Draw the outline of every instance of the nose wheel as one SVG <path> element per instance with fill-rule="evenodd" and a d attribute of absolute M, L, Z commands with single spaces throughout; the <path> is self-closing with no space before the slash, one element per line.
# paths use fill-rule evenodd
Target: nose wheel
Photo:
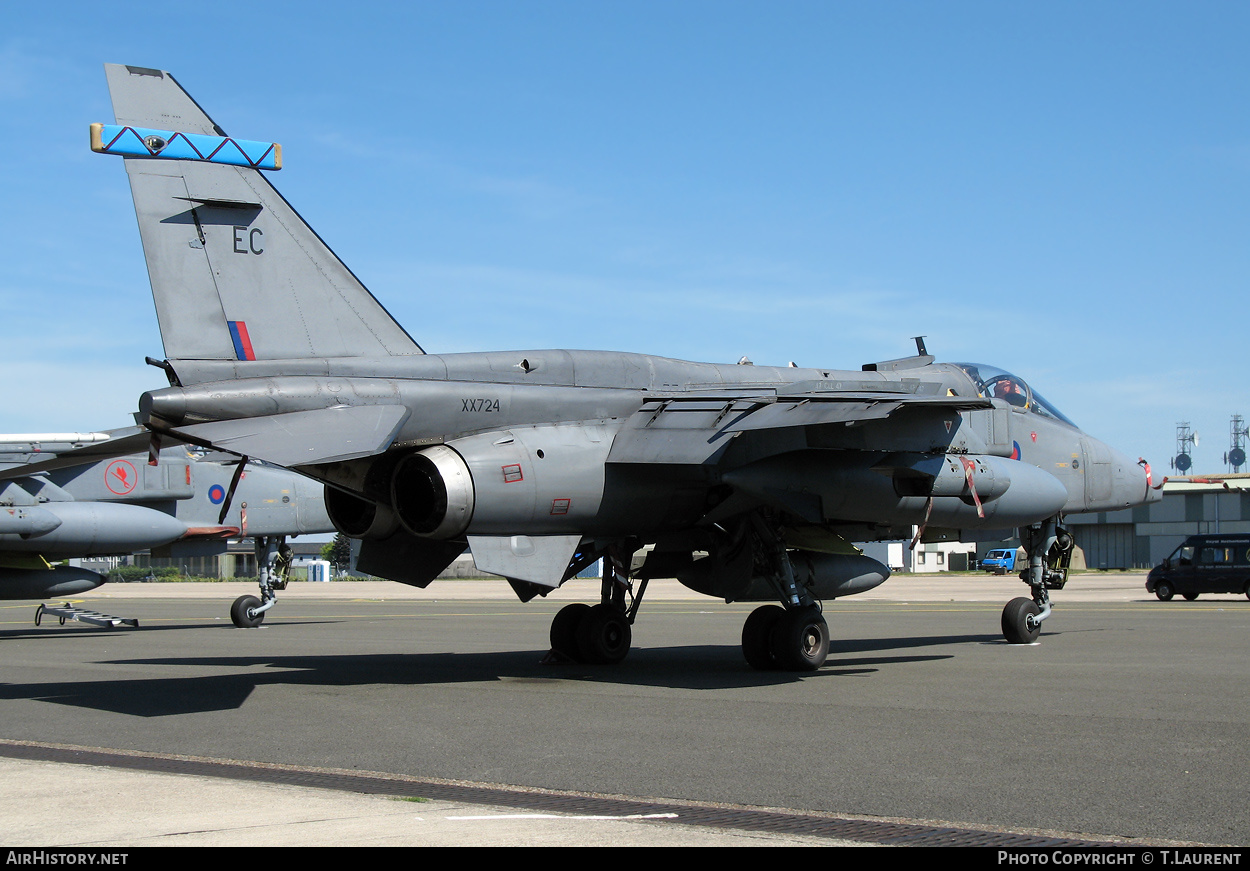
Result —
<path fill-rule="evenodd" d="M 1012 644 L 1033 644 L 1039 636 L 1041 624 L 1038 618 L 1042 610 L 1038 604 L 1029 598 L 1020 597 L 1010 601 L 1004 609 L 1001 622 L 1002 631 L 1007 641 Z"/>
<path fill-rule="evenodd" d="M 244 595 L 235 600 L 230 609 L 231 620 L 237 628 L 255 628 L 261 625 L 264 619 L 264 611 L 257 613 L 256 609 L 260 607 L 261 601 L 256 596 Z"/>
<path fill-rule="evenodd" d="M 258 536 L 255 540 L 255 550 L 258 567 L 258 579 L 261 597 L 248 595 L 242 596 L 235 600 L 230 609 L 232 623 L 239 628 L 257 628 L 263 623 L 265 614 L 276 602 L 275 590 L 285 590 L 292 556 L 291 548 L 286 544 L 284 537 Z"/>
<path fill-rule="evenodd" d="M 1040 635 L 1040 623 L 1052 615 L 1048 590 L 1061 589 L 1065 586 L 1074 546 L 1074 539 L 1070 532 L 1060 525 L 1060 517 L 1056 516 L 1034 526 L 1020 529 L 1020 540 L 1028 555 L 1028 565 L 1020 575 L 1021 580 L 1028 584 L 1032 594 L 1031 598 L 1020 597 L 1010 601 L 1002 611 L 1001 626 L 1004 637 L 1011 644 L 1034 644 Z"/>

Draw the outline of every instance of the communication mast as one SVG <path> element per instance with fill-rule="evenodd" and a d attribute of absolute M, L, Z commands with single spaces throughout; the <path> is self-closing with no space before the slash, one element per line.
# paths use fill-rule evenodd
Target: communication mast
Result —
<path fill-rule="evenodd" d="M 1245 439 L 1250 433 L 1241 415 L 1236 414 L 1231 417 L 1230 428 L 1230 448 L 1224 457 L 1225 462 L 1233 473 L 1239 472 L 1241 467 L 1246 463 Z"/>
<path fill-rule="evenodd" d="M 1192 466 L 1192 449 L 1198 445 L 1198 434 L 1192 431 L 1189 422 L 1179 422 L 1177 426 L 1176 445 L 1177 443 L 1176 454 L 1170 463 L 1173 469 L 1185 474 Z"/>

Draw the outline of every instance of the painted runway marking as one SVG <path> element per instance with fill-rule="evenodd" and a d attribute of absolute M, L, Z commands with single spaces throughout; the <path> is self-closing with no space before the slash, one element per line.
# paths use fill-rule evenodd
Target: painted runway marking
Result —
<path fill-rule="evenodd" d="M 603 821 L 608 820 L 638 820 L 661 819 L 675 819 L 679 816 L 674 813 L 658 813 L 654 814 L 604 815 L 574 815 L 552 814 L 510 814 L 467 816 L 456 816 L 446 817 L 447 820 L 458 821 L 505 820 L 532 819 L 575 820 Z"/>

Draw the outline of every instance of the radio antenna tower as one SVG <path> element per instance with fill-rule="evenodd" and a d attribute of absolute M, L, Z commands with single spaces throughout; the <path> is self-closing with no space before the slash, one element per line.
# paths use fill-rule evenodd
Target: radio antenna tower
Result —
<path fill-rule="evenodd" d="M 1192 466 L 1192 450 L 1198 443 L 1198 435 L 1192 431 L 1189 422 L 1179 422 L 1177 426 L 1176 445 L 1177 443 L 1176 454 L 1171 462 L 1172 468 L 1182 473 L 1186 473 Z"/>
<path fill-rule="evenodd" d="M 1225 455 L 1224 459 L 1230 470 L 1235 473 L 1246 463 L 1245 440 L 1250 433 L 1241 415 L 1236 414 L 1231 417 L 1230 428 L 1230 449 Z"/>

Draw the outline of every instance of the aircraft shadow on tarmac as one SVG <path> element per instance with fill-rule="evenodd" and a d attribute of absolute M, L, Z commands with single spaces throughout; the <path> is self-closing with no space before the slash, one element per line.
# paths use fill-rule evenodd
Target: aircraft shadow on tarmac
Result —
<path fill-rule="evenodd" d="M 837 642 L 825 667 L 810 673 L 756 671 L 745 664 L 738 646 L 692 646 L 636 649 L 625 664 L 613 667 L 589 666 L 572 663 L 543 664 L 546 651 L 533 650 L 497 653 L 433 653 L 307 656 L 197 656 L 118 660 L 101 663 L 125 666 L 143 665 L 157 672 L 163 667 L 247 670 L 243 673 L 167 677 L 155 676 L 135 679 L 0 684 L 0 699 L 41 701 L 141 717 L 162 717 L 240 708 L 258 686 L 299 685 L 318 687 L 377 685 L 412 686 L 457 683 L 530 683 L 591 682 L 704 690 L 776 686 L 803 681 L 872 674 L 882 668 L 953 658 L 950 652 L 906 655 L 861 655 L 867 653 L 985 643 L 993 636 L 961 635 Z"/>
<path fill-rule="evenodd" d="M 238 631 L 228 620 L 216 620 L 201 622 L 185 622 L 174 624 L 141 624 L 139 630 L 124 627 L 115 629 L 101 628 L 71 621 L 58 625 L 56 617 L 45 617 L 43 625 L 37 626 L 32 623 L 29 627 L 0 630 L 0 643 L 5 639 L 67 638 L 88 639 L 93 638 L 106 639 L 135 632 L 140 630 L 144 633 L 213 629 Z M 341 621 L 330 619 L 304 619 L 286 619 L 282 625 L 293 626 L 304 626 L 334 624 Z"/>

